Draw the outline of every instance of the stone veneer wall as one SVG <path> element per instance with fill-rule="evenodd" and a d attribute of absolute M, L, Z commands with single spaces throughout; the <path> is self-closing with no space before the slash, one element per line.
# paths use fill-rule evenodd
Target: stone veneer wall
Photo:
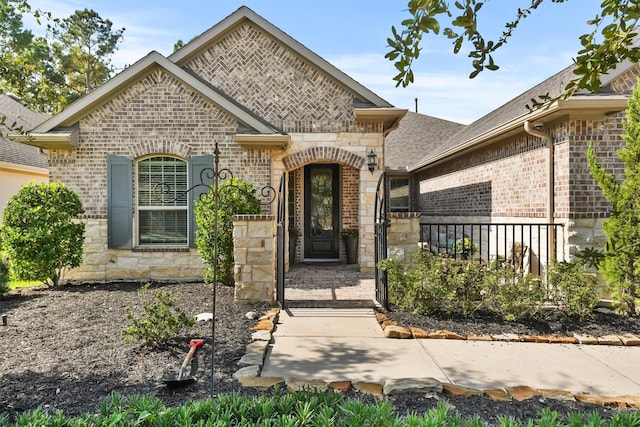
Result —
<path fill-rule="evenodd" d="M 159 279 L 202 280 L 206 267 L 199 252 L 195 249 L 152 251 L 154 250 L 120 250 L 107 248 L 107 220 L 88 218 L 83 220 L 85 224 L 85 242 L 83 248 L 83 261 L 80 266 L 70 271 L 65 277 L 77 280 L 139 279 Z"/>
<path fill-rule="evenodd" d="M 377 184 L 384 162 L 382 127 L 380 123 L 370 123 L 362 126 L 361 132 L 347 132 L 325 133 L 291 133 L 291 145 L 288 150 L 273 157 L 272 178 L 273 185 L 278 182 L 282 173 L 298 170 L 307 164 L 316 163 L 337 163 L 343 165 L 343 186 L 345 181 L 344 173 L 345 169 L 352 169 L 346 179 L 349 186 L 358 185 L 357 222 L 359 229 L 359 248 L 358 261 L 362 272 L 373 272 L 375 267 L 374 240 L 374 201 Z M 378 155 L 378 168 L 372 174 L 368 170 L 366 164 L 367 153 L 372 150 Z M 304 219 L 301 215 L 298 225 L 299 230 L 304 230 Z M 304 236 L 300 237 L 298 244 L 300 248 L 304 247 Z M 352 206 L 348 209 L 353 209 L 356 204 L 351 201 Z M 302 189 L 301 183 L 296 187 Z M 352 225 L 353 218 L 349 216 Z"/>
<path fill-rule="evenodd" d="M 270 215 L 237 215 L 233 217 L 234 260 L 235 300 L 240 303 L 247 303 L 255 301 L 265 301 L 270 302 L 274 301 L 275 289 L 276 255 L 276 222 L 274 217 Z"/>
<path fill-rule="evenodd" d="M 393 212 L 388 214 L 389 226 L 387 230 L 387 249 L 388 257 L 398 260 L 409 266 L 413 264 L 414 260 L 414 255 L 419 248 L 420 234 L 420 212 Z"/>

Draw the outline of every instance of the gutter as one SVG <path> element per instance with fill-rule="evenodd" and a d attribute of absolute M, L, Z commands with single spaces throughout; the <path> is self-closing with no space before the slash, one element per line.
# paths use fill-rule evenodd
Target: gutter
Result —
<path fill-rule="evenodd" d="M 546 215 L 547 219 L 547 224 L 553 224 L 554 222 L 555 201 L 554 192 L 555 187 L 554 146 L 552 138 L 547 134 L 539 130 L 543 126 L 542 122 L 534 123 L 533 128 L 529 120 L 524 120 L 524 129 L 527 134 L 543 139 L 547 144 L 547 211 Z M 549 236 L 548 242 L 555 242 L 555 228 L 550 226 L 548 230 Z M 556 252 L 556 245 L 554 244 L 549 248 L 552 258 L 555 258 Z"/>

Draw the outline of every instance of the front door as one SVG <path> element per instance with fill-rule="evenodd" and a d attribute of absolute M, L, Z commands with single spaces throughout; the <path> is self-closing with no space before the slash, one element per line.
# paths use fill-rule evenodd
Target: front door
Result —
<path fill-rule="evenodd" d="M 339 259 L 339 166 L 334 164 L 314 164 L 305 167 L 305 258 L 310 259 Z"/>

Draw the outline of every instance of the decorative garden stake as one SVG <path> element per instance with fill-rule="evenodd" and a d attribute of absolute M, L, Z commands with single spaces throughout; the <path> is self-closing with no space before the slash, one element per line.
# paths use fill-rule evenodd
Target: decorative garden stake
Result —
<path fill-rule="evenodd" d="M 228 179 L 233 179 L 233 175 L 232 171 L 226 168 L 219 169 L 219 165 L 220 149 L 216 141 L 213 153 L 213 169 L 209 168 L 202 169 L 200 176 L 200 182 L 192 185 L 189 189 L 175 197 L 174 201 L 190 192 L 196 188 L 202 187 L 206 187 L 213 192 L 214 198 L 214 211 L 218 211 L 220 200 L 220 180 L 224 181 Z M 215 314 L 216 308 L 217 291 L 216 286 L 218 282 L 219 269 L 217 260 L 219 255 L 218 232 L 218 215 L 214 215 L 214 239 L 213 250 L 214 254 L 213 273 L 212 312 L 211 345 L 211 361 L 210 372 L 211 376 L 210 387 L 210 396 L 212 399 L 215 395 L 215 334 L 216 318 Z M 272 186 L 268 185 L 261 189 L 261 194 L 264 199 L 262 203 L 271 204 L 275 199 L 277 193 Z M 162 194 L 170 194 L 170 185 L 162 182 L 155 185 L 155 190 L 162 189 Z M 243 189 L 233 185 L 228 185 L 223 187 L 225 191 L 235 190 L 236 191 L 243 191 Z M 211 185 L 206 185 L 205 181 L 213 181 Z M 200 197 L 204 197 L 207 192 L 200 194 Z"/>

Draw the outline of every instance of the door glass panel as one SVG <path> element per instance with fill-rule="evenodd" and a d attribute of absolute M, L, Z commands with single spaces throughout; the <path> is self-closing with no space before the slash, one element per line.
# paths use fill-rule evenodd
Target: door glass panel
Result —
<path fill-rule="evenodd" d="M 330 237 L 334 236 L 333 205 L 333 170 L 330 168 L 313 168 L 310 172 L 310 193 L 311 195 L 310 214 L 311 228 L 310 226 L 311 237 Z"/>

